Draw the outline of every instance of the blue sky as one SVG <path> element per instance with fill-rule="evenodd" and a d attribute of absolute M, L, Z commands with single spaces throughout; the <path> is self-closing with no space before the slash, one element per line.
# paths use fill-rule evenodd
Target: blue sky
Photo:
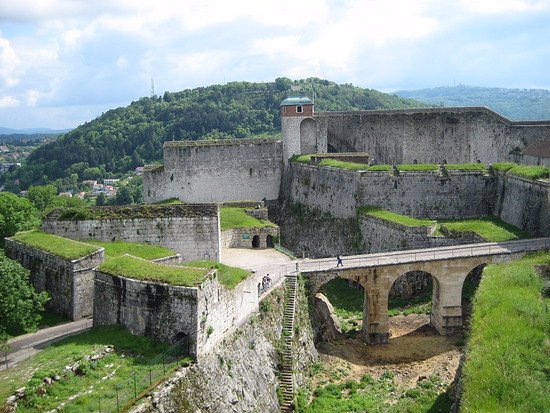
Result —
<path fill-rule="evenodd" d="M 156 94 L 237 80 L 271 81 L 282 75 L 295 79 L 314 76 L 384 91 L 390 91 L 462 84 L 477 86 L 550 89 L 550 0 L 362 0 L 280 0 L 276 1 L 246 0 L 216 1 L 196 0 L 0 0 L 0 126 L 16 128 L 44 127 L 70 128 L 94 118 L 103 112 L 149 95 L 153 78 Z"/>

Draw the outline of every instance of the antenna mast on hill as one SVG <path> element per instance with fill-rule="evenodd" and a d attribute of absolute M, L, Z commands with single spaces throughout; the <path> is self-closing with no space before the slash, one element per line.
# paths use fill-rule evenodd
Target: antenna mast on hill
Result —
<path fill-rule="evenodd" d="M 154 81 L 152 77 L 151 80 L 151 90 L 150 95 L 151 93 L 151 98 L 155 96 L 154 83 Z"/>

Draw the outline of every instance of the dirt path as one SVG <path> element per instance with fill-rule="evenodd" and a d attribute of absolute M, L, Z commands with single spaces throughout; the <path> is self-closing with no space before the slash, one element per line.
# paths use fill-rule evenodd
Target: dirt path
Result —
<path fill-rule="evenodd" d="M 458 365 L 461 352 L 456 343 L 459 339 L 440 336 L 429 324 L 429 315 L 419 315 L 414 315 L 390 317 L 390 328 L 391 336 L 390 343 L 386 345 L 367 345 L 359 339 L 342 338 L 330 343 L 325 343 L 319 346 L 320 361 L 327 366 L 327 370 L 334 380 L 334 371 L 339 372 L 340 381 L 349 380 L 358 380 L 366 374 L 377 377 L 390 370 L 395 376 L 395 380 L 398 385 L 406 387 L 414 387 L 419 379 L 434 374 L 438 374 L 444 383 L 449 383 L 453 380 Z M 321 375 L 316 377 L 316 382 L 325 382 L 328 378 Z"/>

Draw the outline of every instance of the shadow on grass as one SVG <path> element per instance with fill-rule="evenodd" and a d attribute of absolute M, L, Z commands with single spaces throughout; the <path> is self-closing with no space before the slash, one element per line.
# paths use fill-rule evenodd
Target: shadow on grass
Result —
<path fill-rule="evenodd" d="M 450 398 L 447 391 L 439 395 L 436 399 L 432 405 L 425 413 L 450 413 L 453 402 Z"/>

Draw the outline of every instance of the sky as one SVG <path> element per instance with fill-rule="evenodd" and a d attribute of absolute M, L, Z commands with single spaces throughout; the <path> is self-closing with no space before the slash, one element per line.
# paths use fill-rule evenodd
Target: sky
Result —
<path fill-rule="evenodd" d="M 550 0 L 277 0 L 154 0 L 0 0 L 0 126 L 18 129 L 40 127 L 57 129 L 72 128 L 91 120 L 106 111 L 150 95 L 153 81 L 155 94 L 235 81 L 270 81 L 283 76 L 295 79 L 318 77 L 341 83 L 349 83 L 386 92 L 461 84 L 475 86 L 550 89 Z"/>

